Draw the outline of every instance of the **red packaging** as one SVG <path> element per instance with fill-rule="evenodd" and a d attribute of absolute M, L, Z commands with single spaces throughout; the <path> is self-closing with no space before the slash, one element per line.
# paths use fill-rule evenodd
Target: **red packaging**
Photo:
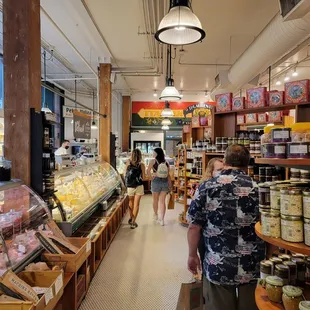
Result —
<path fill-rule="evenodd" d="M 284 104 L 284 91 L 270 91 L 269 94 L 269 105 L 272 106 L 279 106 Z"/>
<path fill-rule="evenodd" d="M 267 88 L 265 87 L 261 87 L 259 88 L 255 88 L 247 90 L 247 108 L 252 108 L 265 107 L 267 104 L 267 99 L 266 101 L 267 93 Z"/>
<path fill-rule="evenodd" d="M 220 94 L 215 96 L 216 100 L 216 111 L 218 112 L 222 112 L 231 111 L 232 103 L 232 98 L 233 94 L 231 93 L 227 93 L 223 94 Z"/>
<path fill-rule="evenodd" d="M 308 103 L 309 101 L 309 94 L 310 90 L 309 86 L 310 84 L 308 79 L 305 80 L 295 81 L 285 83 L 285 103 L 288 104 Z"/>
<path fill-rule="evenodd" d="M 258 123 L 265 123 L 269 120 L 266 119 L 268 119 L 268 115 L 265 113 L 258 113 L 257 116 Z"/>
<path fill-rule="evenodd" d="M 269 113 L 268 118 L 270 123 L 275 122 L 280 122 L 282 119 L 282 112 L 280 111 L 272 111 L 270 112 Z"/>
<path fill-rule="evenodd" d="M 248 113 L 250 114 L 246 114 L 246 123 L 249 124 L 253 123 L 257 123 L 257 113 Z"/>
<path fill-rule="evenodd" d="M 232 104 L 232 110 L 234 111 L 243 110 L 245 107 L 245 97 L 235 97 L 234 99 L 233 97 Z"/>
<path fill-rule="evenodd" d="M 183 133 L 190 133 L 191 131 L 191 126 L 189 125 L 184 125 L 183 128 Z"/>
<path fill-rule="evenodd" d="M 245 122 L 245 115 L 237 115 L 237 125 L 244 124 Z"/>

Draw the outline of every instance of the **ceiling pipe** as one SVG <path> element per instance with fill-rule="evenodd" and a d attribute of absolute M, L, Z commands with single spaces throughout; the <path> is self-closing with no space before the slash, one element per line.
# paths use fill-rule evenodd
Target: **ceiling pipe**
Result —
<path fill-rule="evenodd" d="M 83 77 L 80 77 L 76 78 L 53 78 L 48 80 L 51 81 L 71 81 L 86 80 L 97 80 L 97 78 L 89 78 Z"/>

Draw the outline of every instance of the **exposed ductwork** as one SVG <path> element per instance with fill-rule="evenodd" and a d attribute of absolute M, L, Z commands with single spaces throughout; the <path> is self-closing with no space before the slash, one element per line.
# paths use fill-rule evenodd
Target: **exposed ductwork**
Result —
<path fill-rule="evenodd" d="M 218 88 L 212 91 L 212 95 L 220 92 L 231 91 L 233 92 L 239 89 L 250 81 L 267 68 L 294 49 L 299 45 L 310 37 L 310 13 L 300 19 L 289 21 L 284 21 L 279 13 L 278 13 L 263 30 L 254 41 L 237 60 L 233 65 L 230 70 L 226 72 L 229 83 L 221 83 L 220 81 Z"/>

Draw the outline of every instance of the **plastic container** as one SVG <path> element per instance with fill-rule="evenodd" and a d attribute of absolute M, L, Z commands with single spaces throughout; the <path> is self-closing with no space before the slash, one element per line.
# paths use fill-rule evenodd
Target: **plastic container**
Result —
<path fill-rule="evenodd" d="M 303 226 L 303 222 L 302 217 L 291 216 L 281 215 L 281 238 L 286 241 L 299 243 L 304 241 Z"/>
<path fill-rule="evenodd" d="M 262 233 L 263 235 L 275 238 L 280 238 L 281 236 L 281 223 L 280 212 L 277 210 L 272 210 L 268 212 L 265 212 L 267 211 L 261 212 L 261 219 Z"/>
<path fill-rule="evenodd" d="M 285 285 L 287 286 L 283 286 L 283 292 L 282 299 L 285 310 L 299 310 L 299 303 L 304 300 L 303 299 L 302 295 L 303 293 L 301 289 L 297 287 L 289 285 Z"/>
<path fill-rule="evenodd" d="M 261 149 L 262 157 L 267 158 L 277 158 L 281 159 L 286 158 L 286 143 L 270 143 L 266 144 L 262 144 L 261 146 Z"/>
<path fill-rule="evenodd" d="M 272 301 L 276 303 L 281 303 L 282 301 L 282 294 L 283 280 L 280 278 L 276 276 L 268 276 L 266 279 L 266 291 L 268 298 Z"/>
<path fill-rule="evenodd" d="M 287 127 L 283 127 L 285 128 L 273 128 L 271 131 L 272 142 L 275 143 L 286 143 L 291 141 L 291 128 Z"/>
<path fill-rule="evenodd" d="M 281 215 L 298 216 L 302 216 L 303 214 L 303 200 L 302 189 L 296 188 L 287 188 L 289 189 L 284 189 L 280 190 L 280 205 Z"/>
<path fill-rule="evenodd" d="M 291 141 L 294 142 L 310 142 L 310 122 L 302 122 L 300 123 L 296 123 L 291 126 L 292 129 L 291 134 Z"/>
<path fill-rule="evenodd" d="M 287 143 L 287 158 L 310 158 L 310 142 L 290 142 L 292 143 Z"/>

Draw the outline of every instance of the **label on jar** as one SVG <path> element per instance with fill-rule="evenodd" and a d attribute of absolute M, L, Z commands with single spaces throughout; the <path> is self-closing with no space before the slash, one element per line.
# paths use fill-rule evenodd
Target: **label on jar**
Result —
<path fill-rule="evenodd" d="M 306 145 L 290 145 L 289 148 L 289 153 L 292 154 L 307 154 L 308 152 L 308 146 Z"/>
<path fill-rule="evenodd" d="M 303 242 L 303 224 L 301 220 L 299 221 L 295 221 L 283 220 L 282 218 L 281 223 L 281 236 L 283 240 L 291 242 Z"/>
<path fill-rule="evenodd" d="M 305 233 L 304 238 L 305 240 L 304 241 L 307 246 L 310 246 L 310 224 L 306 224 L 305 222 L 304 227 L 304 235 Z"/>
<path fill-rule="evenodd" d="M 273 131 L 273 139 L 278 139 L 282 140 L 284 139 L 286 140 L 290 138 L 290 132 L 288 131 L 283 130 L 285 131 Z"/>
<path fill-rule="evenodd" d="M 285 154 L 285 146 L 279 145 L 275 145 L 274 149 L 274 153 L 277 154 Z"/>
<path fill-rule="evenodd" d="M 303 209 L 304 217 L 306 218 L 310 218 L 310 197 L 306 196 L 304 196 L 303 199 Z"/>

